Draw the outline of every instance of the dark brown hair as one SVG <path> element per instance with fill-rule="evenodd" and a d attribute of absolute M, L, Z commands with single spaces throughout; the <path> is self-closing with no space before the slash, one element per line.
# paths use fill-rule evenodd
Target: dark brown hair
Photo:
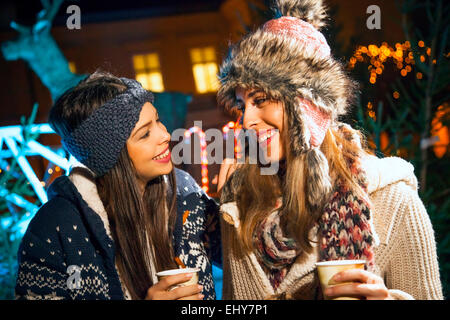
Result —
<path fill-rule="evenodd" d="M 96 183 L 99 195 L 107 213 L 112 236 L 116 247 L 116 262 L 120 276 L 133 299 L 144 299 L 148 288 L 153 285 L 151 271 L 155 272 L 176 267 L 172 245 L 172 237 L 176 214 L 176 184 L 174 170 L 168 176 L 168 182 L 172 189 L 169 190 L 162 175 L 147 183 L 144 193 L 139 188 L 136 171 L 128 154 L 125 145 L 115 166 L 103 176 L 92 178 Z M 108 73 L 97 71 L 61 96 L 50 111 L 49 122 L 53 129 L 62 137 L 73 131 L 95 110 L 127 89 L 120 79 Z M 152 255 L 149 251 L 152 245 L 155 251 L 153 264 L 156 270 L 152 270 L 150 259 Z"/>

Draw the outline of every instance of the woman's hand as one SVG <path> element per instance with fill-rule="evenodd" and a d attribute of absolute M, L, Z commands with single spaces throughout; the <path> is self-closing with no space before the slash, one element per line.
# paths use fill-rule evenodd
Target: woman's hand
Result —
<path fill-rule="evenodd" d="M 222 164 L 221 165 L 219 173 L 217 186 L 217 190 L 219 194 L 223 186 L 226 182 L 230 176 L 236 169 L 239 165 L 238 165 L 236 160 L 235 159 L 225 158 Z"/>
<path fill-rule="evenodd" d="M 383 279 L 373 273 L 360 269 L 352 269 L 350 270 L 342 271 L 333 276 L 331 280 L 336 283 L 343 282 L 353 282 L 355 283 L 344 284 L 327 288 L 324 292 L 324 294 L 331 298 L 335 298 L 341 296 L 355 296 L 364 297 L 368 300 L 392 300 L 388 290 L 385 285 Z"/>
<path fill-rule="evenodd" d="M 194 275 L 192 274 L 180 274 L 178 275 L 168 276 L 164 278 L 159 282 L 148 289 L 147 294 L 145 300 L 202 300 L 204 296 L 201 292 L 203 288 L 201 285 L 196 284 L 187 286 L 179 287 L 175 289 L 169 291 L 170 287 L 187 281 Z"/>

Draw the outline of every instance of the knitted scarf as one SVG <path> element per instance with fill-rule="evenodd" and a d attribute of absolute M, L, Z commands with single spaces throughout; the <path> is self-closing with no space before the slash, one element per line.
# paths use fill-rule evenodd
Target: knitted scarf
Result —
<path fill-rule="evenodd" d="M 335 184 L 335 189 L 329 202 L 325 205 L 323 213 L 317 222 L 320 243 L 319 256 L 320 261 L 352 259 L 365 259 L 368 269 L 373 268 L 373 246 L 374 238 L 370 221 L 370 206 L 366 199 L 359 197 L 346 186 L 342 181 L 338 180 Z M 302 252 L 298 247 L 294 239 L 285 236 L 280 226 L 280 214 L 277 209 L 282 205 L 279 201 L 276 207 L 254 232 L 253 239 L 256 249 L 256 256 L 274 289 L 277 289 L 286 275 L 291 265 Z M 348 162 L 353 176 L 367 194 L 367 181 L 359 161 Z"/>

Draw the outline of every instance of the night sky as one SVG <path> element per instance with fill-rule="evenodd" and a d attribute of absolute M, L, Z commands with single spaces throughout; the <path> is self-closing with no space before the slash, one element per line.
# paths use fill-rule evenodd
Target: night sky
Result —
<path fill-rule="evenodd" d="M 81 18 L 82 23 L 102 22 L 151 17 L 158 16 L 164 16 L 197 12 L 213 11 L 218 9 L 223 0 L 128 0 L 124 1 L 110 0 L 73 0 L 64 2 L 55 18 L 54 25 L 60 25 L 65 24 L 68 14 L 64 11 L 69 5 L 73 4 L 78 5 L 81 9 Z M 43 8 L 40 0 L 3 0 L 0 4 L 0 31 L 8 30 L 10 21 L 14 20 L 21 24 L 27 25 L 31 25 L 35 22 L 37 13 Z"/>

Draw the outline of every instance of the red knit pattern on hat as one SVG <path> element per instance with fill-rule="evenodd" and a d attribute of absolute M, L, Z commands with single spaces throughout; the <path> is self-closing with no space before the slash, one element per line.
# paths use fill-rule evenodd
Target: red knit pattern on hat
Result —
<path fill-rule="evenodd" d="M 310 143 L 312 147 L 317 147 L 321 145 L 324 139 L 326 133 L 331 123 L 331 117 L 326 113 L 322 111 L 310 101 L 305 99 L 299 99 L 300 107 L 307 127 L 310 133 Z"/>
<path fill-rule="evenodd" d="M 294 17 L 282 17 L 270 20 L 264 24 L 263 29 L 265 31 L 271 32 L 275 34 L 286 36 L 294 39 L 302 43 L 305 47 L 307 52 L 314 53 L 321 58 L 325 58 L 330 56 L 330 49 L 325 38 L 321 32 L 316 29 L 309 23 Z"/>

